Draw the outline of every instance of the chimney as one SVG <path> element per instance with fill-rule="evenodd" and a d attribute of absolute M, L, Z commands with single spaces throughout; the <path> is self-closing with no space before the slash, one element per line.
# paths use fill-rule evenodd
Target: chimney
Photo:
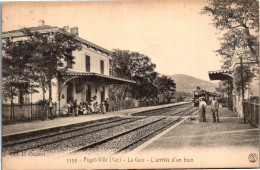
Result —
<path fill-rule="evenodd" d="M 44 26 L 45 22 L 44 20 L 40 20 L 38 21 L 39 25 L 40 26 Z"/>
<path fill-rule="evenodd" d="M 67 32 L 71 31 L 70 30 L 69 25 L 67 25 L 62 28 Z"/>
<path fill-rule="evenodd" d="M 78 27 L 72 27 L 74 28 L 70 28 L 70 30 L 71 34 L 72 34 L 78 37 Z"/>

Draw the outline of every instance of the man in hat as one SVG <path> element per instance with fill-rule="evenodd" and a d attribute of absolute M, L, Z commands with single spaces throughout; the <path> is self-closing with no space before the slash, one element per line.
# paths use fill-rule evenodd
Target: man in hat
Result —
<path fill-rule="evenodd" d="M 199 100 L 200 98 L 199 109 L 200 113 L 199 118 L 199 122 L 200 122 L 203 121 L 201 122 L 206 122 L 206 115 L 205 117 L 206 111 L 206 106 L 205 97 L 200 97 Z"/>
<path fill-rule="evenodd" d="M 211 103 L 211 110 L 213 118 L 213 123 L 215 123 L 216 122 L 216 118 L 217 118 L 217 122 L 220 122 L 219 121 L 219 117 L 218 112 L 219 104 L 217 100 L 216 101 L 215 97 L 214 95 L 212 102 Z"/>

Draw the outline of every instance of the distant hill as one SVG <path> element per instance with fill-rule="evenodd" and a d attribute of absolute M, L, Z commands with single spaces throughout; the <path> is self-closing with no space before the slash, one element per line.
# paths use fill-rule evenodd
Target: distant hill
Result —
<path fill-rule="evenodd" d="M 195 91 L 197 86 L 198 86 L 205 90 L 212 92 L 214 92 L 216 87 L 219 86 L 215 83 L 214 83 L 207 81 L 203 80 L 190 76 L 182 74 L 177 74 L 169 76 L 170 77 L 175 81 L 176 85 L 176 91 L 182 92 L 182 91 L 186 92 L 190 92 L 193 93 L 194 89 Z"/>

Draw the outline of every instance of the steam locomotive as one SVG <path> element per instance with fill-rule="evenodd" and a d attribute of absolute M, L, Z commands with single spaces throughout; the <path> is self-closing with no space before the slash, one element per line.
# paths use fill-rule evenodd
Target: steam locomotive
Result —
<path fill-rule="evenodd" d="M 208 103 L 209 101 L 209 92 L 201 89 L 198 89 L 194 91 L 193 99 L 194 103 L 194 107 L 198 107 L 199 105 L 199 99 L 200 97 L 204 97 L 205 98 L 205 102 Z"/>

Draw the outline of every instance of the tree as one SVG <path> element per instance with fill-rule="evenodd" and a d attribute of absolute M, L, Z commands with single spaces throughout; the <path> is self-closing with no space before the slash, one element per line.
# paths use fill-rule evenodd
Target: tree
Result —
<path fill-rule="evenodd" d="M 37 74 L 39 78 L 39 82 L 43 90 L 43 93 L 45 93 L 46 85 L 49 90 L 49 98 L 53 97 L 52 96 L 52 91 L 51 86 L 52 88 L 51 80 L 58 77 L 59 72 L 58 67 L 64 66 L 64 60 L 69 62 L 74 63 L 73 61 L 74 57 L 72 55 L 72 51 L 81 50 L 82 45 L 79 41 L 75 39 L 75 36 L 66 32 L 65 30 L 61 29 L 57 32 L 51 32 L 47 34 L 43 34 L 35 31 L 31 31 L 30 29 L 23 29 L 22 32 L 28 37 L 27 41 L 34 45 L 34 56 L 32 61 L 34 70 Z"/>
<path fill-rule="evenodd" d="M 193 95 L 190 93 L 186 92 L 182 91 L 184 92 L 176 92 L 175 97 L 176 98 L 178 102 L 184 101 L 186 99 L 191 99 Z"/>
<path fill-rule="evenodd" d="M 225 93 L 229 92 L 228 91 L 227 82 L 226 81 L 222 81 L 218 83 L 218 87 L 215 88 L 216 92 L 220 93 L 222 96 L 223 97 Z"/>
<path fill-rule="evenodd" d="M 18 91 L 31 92 L 38 92 L 36 88 L 41 86 L 45 92 L 46 84 L 49 89 L 49 98 L 51 98 L 51 80 L 56 77 L 58 77 L 59 72 L 58 67 L 64 66 L 64 61 L 69 61 L 73 62 L 74 57 L 71 55 L 72 51 L 81 49 L 81 43 L 72 35 L 61 29 L 60 31 L 52 33 L 41 33 L 27 29 L 22 29 L 20 30 L 24 35 L 25 40 L 19 41 L 12 40 L 8 38 L 2 41 L 3 70 L 3 83 L 2 81 L 3 88 L 2 88 L 4 99 L 11 98 L 11 105 L 13 105 L 13 97 L 18 95 Z"/>
<path fill-rule="evenodd" d="M 157 77 L 155 81 L 156 86 L 158 90 L 158 94 L 162 95 L 165 99 L 173 99 L 174 97 L 174 96 L 176 89 L 176 84 L 170 77 L 166 76 L 163 75 L 162 77 L 158 76 Z"/>
<path fill-rule="evenodd" d="M 243 66 L 243 73 L 241 73 L 241 67 L 239 66 L 240 67 L 236 67 L 234 71 L 234 85 L 236 89 L 236 90 L 238 93 L 241 89 L 242 91 L 242 84 L 243 82 L 244 88 L 244 90 L 246 90 L 248 85 L 252 80 L 252 79 L 254 76 L 253 72 L 249 69 L 251 68 L 247 66 Z M 241 74 L 243 74 L 243 81 L 242 83 L 241 77 Z"/>
<path fill-rule="evenodd" d="M 33 71 L 32 63 L 31 62 L 33 57 L 34 51 L 34 46 L 30 42 L 24 41 L 15 42 L 8 38 L 3 41 L 2 46 L 2 94 L 5 101 L 10 97 L 11 103 L 11 120 L 14 116 L 13 107 L 13 102 L 14 96 L 17 96 L 19 92 L 28 93 L 32 93 L 37 92 L 36 88 L 39 86 L 35 83 L 38 79 L 36 75 Z"/>
<path fill-rule="evenodd" d="M 210 0 L 206 6 L 202 9 L 202 14 L 207 14 L 212 17 L 213 25 L 218 29 L 224 32 L 223 36 L 220 40 L 222 41 L 220 49 L 216 51 L 224 58 L 224 64 L 229 65 L 232 58 L 236 55 L 241 55 L 236 53 L 238 49 L 243 49 L 243 53 L 248 55 L 250 57 L 259 65 L 259 40 L 258 35 L 259 31 L 259 4 L 257 0 Z"/>
<path fill-rule="evenodd" d="M 141 54 L 137 52 L 132 52 L 128 50 L 124 50 L 114 49 L 111 56 L 112 60 L 110 63 L 110 73 L 111 75 L 123 78 L 131 79 L 137 81 L 137 85 L 130 85 L 130 87 L 126 85 L 113 85 L 110 89 L 112 98 L 116 98 L 120 97 L 119 101 L 120 100 L 125 100 L 127 91 L 131 91 L 132 97 L 137 99 L 141 99 L 152 98 L 155 96 L 156 92 L 156 88 L 153 83 L 158 73 L 155 72 L 154 69 L 156 65 L 152 63 L 150 58 L 147 56 L 143 54 Z"/>

